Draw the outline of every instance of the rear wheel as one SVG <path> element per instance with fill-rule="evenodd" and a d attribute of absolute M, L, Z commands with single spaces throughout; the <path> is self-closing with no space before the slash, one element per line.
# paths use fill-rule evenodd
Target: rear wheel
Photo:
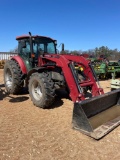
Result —
<path fill-rule="evenodd" d="M 47 108 L 51 106 L 54 101 L 55 97 L 55 91 L 54 84 L 50 77 L 49 72 L 44 72 L 42 73 L 33 73 L 31 77 L 30 76 L 29 85 L 29 92 L 31 99 L 36 106 L 42 108 Z"/>
<path fill-rule="evenodd" d="M 4 66 L 4 81 L 5 87 L 8 93 L 12 94 L 16 94 L 20 93 L 21 90 L 23 86 L 24 82 L 22 77 L 23 77 L 22 71 L 21 71 L 19 66 L 18 63 L 13 60 L 10 60 L 6 62 Z"/>

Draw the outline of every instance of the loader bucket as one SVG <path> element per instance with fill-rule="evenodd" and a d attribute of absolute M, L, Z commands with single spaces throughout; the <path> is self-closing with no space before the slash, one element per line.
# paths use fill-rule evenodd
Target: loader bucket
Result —
<path fill-rule="evenodd" d="M 120 124 L 120 89 L 116 89 L 118 90 L 115 90 L 99 96 L 84 100 L 85 101 L 79 102 L 74 104 L 73 115 L 72 124 L 73 122 L 73 128 L 76 129 L 85 134 L 96 139 L 100 139 Z"/>

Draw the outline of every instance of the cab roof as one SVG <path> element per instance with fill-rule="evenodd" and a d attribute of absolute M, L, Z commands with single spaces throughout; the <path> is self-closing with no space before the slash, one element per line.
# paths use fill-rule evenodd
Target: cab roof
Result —
<path fill-rule="evenodd" d="M 57 41 L 56 40 L 49 37 L 36 35 L 33 35 L 32 38 L 45 38 L 49 39 L 53 41 Z M 20 35 L 22 36 L 17 36 L 16 39 L 17 40 L 27 39 L 31 37 L 28 35 Z"/>

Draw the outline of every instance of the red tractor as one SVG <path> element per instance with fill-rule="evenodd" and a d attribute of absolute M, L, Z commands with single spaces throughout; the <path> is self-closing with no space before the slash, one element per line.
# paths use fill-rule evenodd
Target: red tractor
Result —
<path fill-rule="evenodd" d="M 29 31 L 29 35 L 20 36 L 15 39 L 18 40 L 18 55 L 13 57 L 8 61 L 6 63 L 4 67 L 4 79 L 5 87 L 8 93 L 13 94 L 18 94 L 24 86 L 28 86 L 29 92 L 31 99 L 36 106 L 43 108 L 47 108 L 51 106 L 55 99 L 56 94 L 56 90 L 64 89 L 68 92 L 71 99 L 74 103 L 73 118 L 73 124 L 74 128 L 78 129 L 82 132 L 97 139 L 101 138 L 103 136 L 116 126 L 116 123 L 118 126 L 118 121 L 119 120 L 115 121 L 115 116 L 112 120 L 110 119 L 112 125 L 108 128 L 104 126 L 108 125 L 106 121 L 99 124 L 97 126 L 92 123 L 94 122 L 88 122 L 92 120 L 91 119 L 105 110 L 106 110 L 119 102 L 118 98 L 119 92 L 117 91 L 110 92 L 109 94 L 104 94 L 103 89 L 99 87 L 99 82 L 98 82 L 93 68 L 89 61 L 84 58 L 85 57 L 79 56 L 58 54 L 56 49 L 57 41 L 51 38 L 42 36 L 32 36 Z M 88 92 L 93 98 L 86 99 Z M 64 50 L 64 44 L 62 44 L 62 50 Z M 112 123 L 114 118 L 114 124 Z M 113 102 L 115 103 L 111 102 L 111 98 Z M 108 104 L 104 104 L 105 102 Z M 105 105 L 100 104 L 102 103 Z"/>

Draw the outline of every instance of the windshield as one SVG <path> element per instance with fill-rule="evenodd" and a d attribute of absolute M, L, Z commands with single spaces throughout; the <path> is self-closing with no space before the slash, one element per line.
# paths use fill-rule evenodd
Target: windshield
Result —
<path fill-rule="evenodd" d="M 44 38 L 40 39 L 42 38 L 38 39 L 40 38 L 33 40 L 33 52 L 35 53 L 39 53 L 37 54 L 41 53 L 45 53 L 54 54 L 56 53 L 56 47 L 54 41 L 53 41 L 50 39 Z"/>
<path fill-rule="evenodd" d="M 33 47 L 33 52 L 35 55 L 35 59 L 39 59 L 38 58 L 39 55 L 50 54 L 56 54 L 56 41 L 53 40 L 49 38 L 44 37 L 40 38 L 42 37 L 38 38 L 32 39 Z M 31 51 L 30 42 L 27 38 L 26 41 L 24 39 L 25 43 L 25 46 L 23 46 L 25 47 L 21 46 L 22 41 L 19 41 L 19 53 L 22 57 L 29 58 L 31 53 Z"/>

